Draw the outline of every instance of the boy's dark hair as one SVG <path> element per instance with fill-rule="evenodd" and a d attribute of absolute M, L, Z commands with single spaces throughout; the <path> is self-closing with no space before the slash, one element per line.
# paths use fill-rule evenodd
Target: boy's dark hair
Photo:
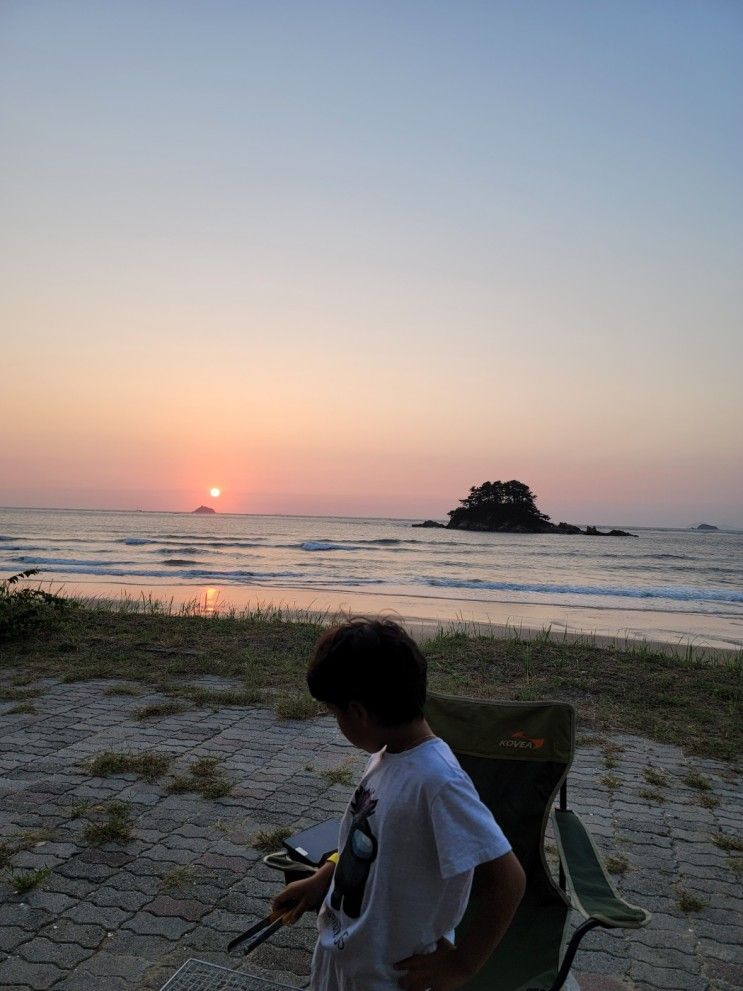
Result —
<path fill-rule="evenodd" d="M 355 618 L 326 632 L 318 643 L 308 668 L 307 681 L 312 697 L 345 710 L 350 702 L 360 702 L 384 726 L 396 726 L 422 717 L 426 694 L 427 662 L 416 643 L 397 623 L 387 619 Z"/>

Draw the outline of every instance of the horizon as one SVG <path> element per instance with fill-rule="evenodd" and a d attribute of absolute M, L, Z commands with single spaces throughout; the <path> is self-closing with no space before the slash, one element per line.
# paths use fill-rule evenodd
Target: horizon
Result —
<path fill-rule="evenodd" d="M 289 8 L 215 0 L 207 7 L 131 0 L 125 5 L 8 1 L 0 7 L 0 132 L 5 138 L 0 309 L 6 375 L 0 407 L 0 502 L 20 507 L 181 512 L 205 502 L 210 487 L 221 487 L 223 513 L 439 519 L 484 478 L 526 478 L 552 520 L 645 519 L 648 525 L 743 527 L 743 407 L 739 275 L 743 267 L 743 30 L 742 5 L 631 0 L 619 5 L 470 0 L 460 6 L 317 3 Z"/>
<path fill-rule="evenodd" d="M 445 520 L 448 513 L 434 517 L 393 515 L 389 516 L 321 513 L 257 512 L 222 511 L 214 508 L 214 513 L 205 514 L 209 519 L 214 516 L 301 519 L 351 520 L 412 523 L 424 519 L 433 519 L 441 522 Z M 0 505 L 0 511 L 77 513 L 173 515 L 199 515 L 192 509 L 162 509 L 80 507 L 70 506 L 65 507 L 45 506 L 18 506 Z M 686 524 L 634 522 L 628 520 L 582 519 L 580 525 L 594 525 L 600 527 L 628 527 L 641 530 L 662 530 L 688 532 L 695 532 L 701 524 L 713 525 L 719 532 L 743 533 L 743 527 L 737 527 L 724 522 L 701 519 L 695 523 Z M 547 514 L 554 523 L 555 518 Z M 565 522 L 577 522 L 573 520 Z"/>

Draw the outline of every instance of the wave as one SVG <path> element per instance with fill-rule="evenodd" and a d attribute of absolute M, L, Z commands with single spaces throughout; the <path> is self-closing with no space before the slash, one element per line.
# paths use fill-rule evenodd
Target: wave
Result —
<path fill-rule="evenodd" d="M 203 553 L 201 549 L 195 546 L 177 545 L 177 546 L 157 548 L 149 553 L 155 554 L 168 555 L 178 552 L 189 554 L 199 554 Z"/>
<path fill-rule="evenodd" d="M 723 589 L 705 589 L 689 587 L 641 587 L 562 585 L 543 583 L 491 582 L 481 580 L 469 580 L 424 578 L 422 583 L 433 587 L 484 590 L 601 596 L 612 596 L 634 598 L 660 598 L 684 601 L 701 601 L 743 603 L 743 592 L 734 592 Z"/>
<path fill-rule="evenodd" d="M 173 548 L 173 542 L 177 540 L 178 542 L 186 540 L 194 547 L 194 553 L 203 548 L 257 547 L 274 546 L 292 546 L 279 544 L 273 545 L 267 545 L 261 540 L 233 540 L 229 539 L 215 540 L 202 540 L 198 538 L 194 538 L 190 535 L 183 535 L 179 538 L 171 537 L 146 538 L 142 537 L 127 537 L 118 539 L 115 543 L 121 543 L 130 546 L 157 545 L 161 546 L 164 552 L 171 552 Z"/>
<path fill-rule="evenodd" d="M 298 545 L 302 549 L 306 551 L 332 551 L 336 550 L 345 551 L 357 551 L 363 549 L 355 545 L 347 545 L 339 544 L 329 541 L 305 541 Z"/>
<path fill-rule="evenodd" d="M 27 564 L 57 566 L 55 565 L 77 566 L 81 568 L 90 567 L 115 566 L 125 566 L 131 562 L 124 561 L 109 561 L 102 563 L 98 561 L 83 559 L 57 558 L 41 557 L 24 555 L 13 558 L 10 563 L 17 564 Z"/>
<path fill-rule="evenodd" d="M 132 568 L 122 568 L 114 561 L 102 566 L 94 562 L 84 562 L 78 565 L 64 564 L 60 566 L 55 565 L 51 570 L 52 574 L 79 575 L 89 575 L 103 577 L 136 578 L 166 578 L 171 581 L 175 578 L 194 579 L 202 581 L 248 583 L 274 579 L 301 578 L 306 577 L 300 573 L 287 571 L 266 572 L 237 570 L 231 571 L 215 571 L 197 568 L 175 571 L 151 570 Z"/>
<path fill-rule="evenodd" d="M 199 562 L 195 560 L 187 559 L 182 559 L 175 558 L 171 559 L 166 559 L 161 562 L 165 566 L 171 567 L 193 565 L 197 565 Z"/>

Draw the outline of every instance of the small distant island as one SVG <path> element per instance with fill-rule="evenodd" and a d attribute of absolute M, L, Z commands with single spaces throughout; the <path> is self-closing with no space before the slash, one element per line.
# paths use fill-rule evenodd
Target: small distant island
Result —
<path fill-rule="evenodd" d="M 448 512 L 449 522 L 445 524 L 432 520 L 412 524 L 413 527 L 455 529 L 486 532 L 579 534 L 590 536 L 638 536 L 626 531 L 615 529 L 603 532 L 594 526 L 581 527 L 564 522 L 557 524 L 552 523 L 549 516 L 540 512 L 536 505 L 536 496 L 526 484 L 516 480 L 506 481 L 486 482 L 471 488 L 468 496 L 460 502 L 460 506 Z"/>
<path fill-rule="evenodd" d="M 701 523 L 692 529 L 699 531 L 718 531 L 719 529 L 717 526 L 705 523 Z"/>
<path fill-rule="evenodd" d="M 194 514 L 216 514 L 216 510 L 210 507 L 202 505 L 191 512 Z"/>

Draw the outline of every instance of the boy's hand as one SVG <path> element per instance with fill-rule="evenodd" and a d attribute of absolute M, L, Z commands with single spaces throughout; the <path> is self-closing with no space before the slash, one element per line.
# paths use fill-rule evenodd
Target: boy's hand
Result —
<path fill-rule="evenodd" d="M 472 974 L 465 968 L 457 947 L 441 937 L 434 952 L 427 954 L 417 954 L 395 964 L 395 968 L 407 971 L 398 981 L 399 987 L 405 991 L 453 991 L 463 986 Z"/>
<path fill-rule="evenodd" d="M 282 913 L 289 913 L 284 924 L 293 925 L 307 911 L 319 908 L 330 886 L 334 871 L 334 864 L 325 864 L 319 871 L 305 879 L 293 882 L 288 885 L 277 895 L 272 904 L 272 911 Z"/>

